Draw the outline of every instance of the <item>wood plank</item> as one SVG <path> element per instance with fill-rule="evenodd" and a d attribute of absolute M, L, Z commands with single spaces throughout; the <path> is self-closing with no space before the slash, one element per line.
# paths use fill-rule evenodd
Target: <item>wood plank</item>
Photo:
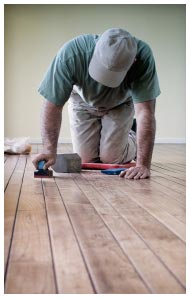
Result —
<path fill-rule="evenodd" d="M 125 183 L 126 187 L 132 188 L 135 191 L 150 191 L 154 194 L 159 193 L 161 198 L 162 196 L 164 197 L 167 195 L 171 202 L 175 202 L 174 203 L 175 206 L 176 202 L 182 206 L 183 207 L 185 207 L 186 202 L 185 195 L 177 192 L 174 190 L 170 188 L 169 188 L 165 185 L 160 185 L 160 183 L 157 183 L 156 177 L 160 177 L 159 176 L 153 177 L 155 178 L 154 180 L 152 176 L 151 177 L 150 179 L 145 179 L 138 181 L 138 183 L 135 182 L 137 181 L 132 180 L 128 181 L 130 180 L 125 179 Z M 124 184 L 121 179 L 121 182 L 117 182 L 117 184 L 123 186 Z"/>
<path fill-rule="evenodd" d="M 177 201 L 170 200 L 170 198 L 165 194 L 160 193 L 159 191 L 155 191 L 146 189 L 134 189 L 134 183 L 140 183 L 133 180 L 133 189 L 130 186 L 131 181 L 124 181 L 123 185 L 116 186 L 118 184 L 113 182 L 114 178 L 112 181 L 114 185 L 114 189 L 110 184 L 110 188 L 113 191 L 117 191 L 119 197 L 125 197 L 125 193 L 129 196 L 140 206 L 147 211 L 179 237 L 185 242 L 186 237 L 185 226 L 185 218 L 186 214 L 185 212 L 185 208 L 180 205 Z M 102 192 L 104 192 L 104 187 L 102 184 L 102 178 L 99 186 L 96 178 L 96 186 L 101 189 Z M 107 181 L 103 179 L 104 183 L 108 183 Z M 110 183 L 111 185 L 111 180 L 109 179 Z M 179 216 L 181 219 L 179 222 Z M 142 183 L 145 181 L 143 179 Z"/>
<path fill-rule="evenodd" d="M 12 245 L 10 258 L 11 262 L 30 262 L 28 263 L 35 262 L 47 262 L 51 261 L 51 257 L 49 241 L 47 223 L 46 217 L 45 210 L 34 211 L 18 211 Z"/>
<path fill-rule="evenodd" d="M 179 155 L 174 154 L 172 150 L 170 149 L 166 154 L 166 152 L 162 154 L 158 149 L 154 150 L 153 157 L 152 161 L 155 162 L 165 164 L 179 164 L 185 166 L 185 156 Z"/>
<path fill-rule="evenodd" d="M 182 154 L 182 153 L 185 154 L 186 148 L 186 144 L 170 144 L 172 143 L 163 144 L 159 143 L 161 144 L 156 144 L 156 147 L 163 152 L 162 153 L 162 154 L 167 153 L 169 153 L 172 149 L 172 152 L 179 154 L 179 153 Z M 174 161 L 176 160 L 172 159 L 173 162 L 176 162 Z"/>
<path fill-rule="evenodd" d="M 146 244 L 130 226 L 109 203 L 107 200 L 102 200 L 102 194 L 99 192 L 91 185 L 84 183 L 84 178 L 80 177 L 81 178 L 75 179 L 75 181 L 82 191 L 83 191 L 113 234 L 119 243 L 123 250 L 129 258 L 134 266 L 141 276 L 141 277 L 149 287 L 152 293 L 184 293 L 185 289 L 179 283 L 171 274 L 155 255 L 149 248 Z"/>
<path fill-rule="evenodd" d="M 5 294 L 54 294 L 55 290 L 53 280 L 53 275 L 51 266 L 47 263 L 42 262 L 37 263 L 32 261 L 31 263 L 27 262 L 12 262 L 10 267 L 8 279 L 5 286 Z"/>
<path fill-rule="evenodd" d="M 171 163 L 174 164 L 179 163 L 185 165 L 185 145 L 180 144 L 180 145 L 166 144 L 155 144 L 153 154 L 153 162 L 162 162 L 163 164 L 167 163 Z"/>
<path fill-rule="evenodd" d="M 140 192 L 127 192 L 128 195 L 140 206 L 148 212 L 158 220 L 175 234 L 183 241 L 185 242 L 186 238 L 186 230 L 185 223 L 180 221 L 179 220 L 176 215 L 176 212 L 179 217 L 185 219 L 185 212 L 184 210 L 179 208 L 179 206 L 174 207 L 172 211 L 170 208 L 170 204 L 163 200 L 163 197 L 160 197 L 160 194 L 154 195 L 150 193 L 143 192 L 139 193 Z M 125 193 L 125 189 L 121 189 L 123 190 L 121 191 Z"/>
<path fill-rule="evenodd" d="M 64 192 L 64 185 L 61 183 L 60 191 L 74 229 L 78 239 L 78 241 L 84 256 L 91 276 L 96 288 L 96 293 L 126 293 L 148 293 L 149 291 L 132 265 L 121 249 L 118 245 L 113 236 L 107 228 L 104 223 L 91 204 L 88 203 L 84 204 L 79 203 L 76 195 L 73 197 Z M 59 181 L 56 177 L 56 181 L 59 188 Z M 69 201 L 71 196 L 71 204 Z M 77 203 L 73 203 L 75 199 Z M 80 193 L 79 197 L 81 197 Z"/>
<path fill-rule="evenodd" d="M 33 168 L 29 155 L 27 158 L 26 172 L 24 176 L 23 185 L 20 196 L 15 225 L 8 266 L 6 277 L 5 290 L 6 293 L 56 293 L 56 283 L 54 277 L 53 263 L 52 259 L 50 242 L 45 207 L 45 203 L 42 204 L 43 194 L 42 190 L 41 180 L 35 181 L 32 174 L 34 172 L 29 170 Z M 30 188 L 31 182 L 33 182 L 33 194 L 32 192 L 32 188 Z M 43 275 L 43 278 L 36 278 L 38 276 Z M 37 203 L 38 199 L 42 199 L 40 203 Z M 19 273 L 15 277 L 15 270 Z M 31 268 L 27 270 L 27 266 Z M 32 262 L 32 266 L 30 266 Z"/>
<path fill-rule="evenodd" d="M 153 162 L 153 165 L 156 167 L 163 169 L 168 170 L 168 169 L 173 172 L 175 171 L 175 173 L 180 173 L 185 174 L 186 165 L 174 163 L 168 163 L 162 164 L 164 163 L 159 163 Z"/>
<path fill-rule="evenodd" d="M 31 210 L 40 210 L 45 209 L 45 206 L 43 193 L 41 179 L 39 178 L 34 179 L 34 171 L 35 169 L 32 163 L 33 155 L 29 155 L 27 158 L 26 170 L 25 173 L 22 185 L 22 191 L 20 196 L 19 205 L 19 210 L 26 210 L 24 211 Z"/>
<path fill-rule="evenodd" d="M 134 268 L 118 246 L 112 236 L 105 227 L 104 223 L 100 221 L 99 217 L 93 209 L 86 205 L 67 204 L 68 211 L 72 219 L 73 224 L 76 230 L 77 235 L 80 240 L 82 250 L 89 268 L 89 270 L 96 286 L 97 293 L 109 294 L 109 293 L 113 294 L 144 293 L 148 293 L 149 291 L 141 280 Z"/>
<path fill-rule="evenodd" d="M 42 145 L 35 144 L 32 148 L 33 154 L 29 156 L 8 156 L 5 165 L 5 224 L 5 262 L 9 260 L 6 272 L 5 292 L 19 294 L 34 293 L 38 294 L 63 293 L 109 293 L 113 294 L 142 293 L 185 293 L 185 150 L 185 146 L 155 145 L 152 168 L 152 175 L 151 179 L 136 181 L 103 175 L 96 171 L 85 171 L 80 174 L 65 174 L 59 175 L 54 179 L 33 179 L 34 168 L 31 161 L 36 153 L 42 149 Z M 58 153 L 72 153 L 72 144 L 58 144 Z M 9 159 L 10 167 L 6 165 Z"/>
<path fill-rule="evenodd" d="M 167 179 L 171 181 L 177 183 L 175 184 L 180 184 L 184 186 L 184 187 L 186 186 L 186 182 L 185 173 L 179 173 L 173 172 L 167 169 L 163 169 L 159 167 L 152 165 L 151 169 L 152 171 L 152 176 L 159 176 Z"/>
<path fill-rule="evenodd" d="M 5 293 L 36 293 L 40 294 L 45 293 L 56 293 L 56 290 L 53 269 L 50 246 L 45 210 L 35 211 L 18 211 L 16 221 L 8 268 L 5 289 Z M 38 276 L 42 275 L 41 279 L 35 277 Z M 16 277 L 15 275 L 15 271 L 17 271 Z"/>
<path fill-rule="evenodd" d="M 174 177 L 170 175 L 163 174 L 155 170 L 151 172 L 151 177 L 161 177 L 172 182 L 176 183 L 178 186 L 178 184 L 183 186 L 184 188 L 186 185 L 185 179 L 184 181 L 182 177 L 178 178 L 180 177 Z"/>
<path fill-rule="evenodd" d="M 120 213 L 124 217 L 146 242 L 150 246 L 154 252 L 165 264 L 175 275 L 181 283 L 185 286 L 185 247 L 184 243 L 162 225 L 146 212 L 141 209 L 132 212 L 131 211 L 124 210 L 119 207 L 117 209 Z M 172 249 L 175 247 L 175 250 Z"/>
<path fill-rule="evenodd" d="M 4 188 L 5 190 L 7 186 L 12 174 L 13 174 L 15 168 L 19 158 L 19 155 L 9 155 L 8 159 L 6 160 L 4 174 Z"/>
<path fill-rule="evenodd" d="M 122 196 L 118 193 L 120 186 L 118 187 L 115 181 L 115 178 L 109 177 L 109 183 L 107 181 L 107 186 L 110 185 L 106 189 L 104 188 L 105 184 L 102 180 L 102 178 L 95 178 L 95 182 L 93 179 L 93 175 L 86 175 L 89 182 L 95 186 L 95 188 L 101 192 L 103 197 L 105 197 L 111 204 L 119 213 L 144 240 L 147 244 L 155 253 L 165 264 L 182 284 L 185 285 L 185 244 L 174 234 L 167 228 L 163 225 L 153 216 L 140 206 L 134 201 L 132 196 L 127 195 L 127 191 L 124 191 Z M 138 186 L 138 181 L 134 181 Z M 100 187 L 98 184 L 99 181 Z M 172 249 L 175 247 L 175 250 Z M 121 180 L 125 181 L 124 179 Z"/>
<path fill-rule="evenodd" d="M 94 293 L 94 291 L 85 265 L 71 224 L 66 210 L 64 206 L 58 189 L 55 183 L 51 181 L 43 181 L 43 186 L 45 197 L 48 218 L 50 230 L 50 234 L 52 246 L 58 290 L 58 293 L 79 294 L 87 294 Z"/>
<path fill-rule="evenodd" d="M 8 185 L 5 192 L 4 211 L 5 218 L 4 221 L 4 260 L 5 268 L 8 261 L 8 257 L 11 241 L 16 214 L 18 202 L 22 184 L 22 181 L 25 169 L 26 161 L 26 156 L 22 155 L 24 156 L 20 156 L 17 164 L 13 174 L 11 177 Z"/>
<path fill-rule="evenodd" d="M 161 218 L 163 214 L 164 217 L 162 218 L 171 220 L 170 226 L 173 230 L 175 226 L 174 223 L 176 218 L 180 219 L 183 224 L 176 222 L 177 226 L 175 227 L 180 229 L 182 234 L 181 235 L 182 239 L 185 239 L 185 226 L 184 226 L 186 214 L 185 206 L 182 204 L 182 200 L 185 200 L 185 197 L 181 195 L 179 196 L 179 200 L 177 200 L 172 196 L 166 192 L 159 186 L 154 182 L 153 183 L 152 179 L 138 181 L 138 183 L 135 181 L 131 181 L 125 180 L 125 182 L 120 184 L 120 186 L 127 194 L 132 195 L 135 200 L 145 207 L 149 209 L 151 214 L 156 212 L 158 212 L 158 218 L 162 219 Z M 172 217 L 169 216 L 172 215 Z"/>
<path fill-rule="evenodd" d="M 186 191 L 183 185 L 177 184 L 176 186 L 176 183 L 172 181 L 167 179 L 168 178 L 158 177 L 159 176 L 155 177 L 154 176 L 150 178 L 152 179 L 152 180 L 159 184 L 167 187 L 168 188 L 173 190 L 179 194 L 185 195 L 186 193 Z"/>

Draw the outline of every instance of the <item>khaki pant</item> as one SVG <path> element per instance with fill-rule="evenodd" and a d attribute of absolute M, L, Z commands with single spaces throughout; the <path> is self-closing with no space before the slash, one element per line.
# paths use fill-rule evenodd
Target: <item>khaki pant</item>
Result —
<path fill-rule="evenodd" d="M 134 114 L 134 106 L 132 100 L 119 106 L 109 110 L 102 108 L 97 108 L 91 107 L 84 102 L 78 94 L 72 94 L 69 100 L 69 104 L 68 106 L 71 131 L 71 135 L 73 146 L 73 150 L 81 156 L 82 162 L 92 162 L 115 163 L 126 163 L 136 158 L 136 139 L 135 134 L 130 131 L 132 126 Z"/>

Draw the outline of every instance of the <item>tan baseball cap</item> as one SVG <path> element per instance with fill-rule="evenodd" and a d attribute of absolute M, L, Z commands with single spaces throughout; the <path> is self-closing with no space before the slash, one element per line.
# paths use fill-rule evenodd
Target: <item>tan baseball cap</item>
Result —
<path fill-rule="evenodd" d="M 103 85 L 113 88 L 115 88 L 119 86 L 123 80 L 134 61 L 137 51 L 137 44 L 133 36 L 128 32 L 122 29 L 117 28 L 113 28 L 106 31 L 102 34 L 98 40 L 91 60 L 89 66 L 89 73 L 92 78 Z"/>

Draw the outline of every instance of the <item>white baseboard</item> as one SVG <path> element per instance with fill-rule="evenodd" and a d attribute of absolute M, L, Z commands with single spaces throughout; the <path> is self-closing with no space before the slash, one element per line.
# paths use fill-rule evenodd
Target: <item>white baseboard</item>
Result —
<path fill-rule="evenodd" d="M 155 143 L 172 144 L 184 144 L 186 143 L 186 139 L 184 138 L 156 138 L 155 141 Z M 59 143 L 65 144 L 66 143 L 72 143 L 71 138 L 59 138 Z M 38 143 L 38 144 L 42 143 L 42 140 L 39 138 L 31 138 L 30 141 L 32 143 Z"/>

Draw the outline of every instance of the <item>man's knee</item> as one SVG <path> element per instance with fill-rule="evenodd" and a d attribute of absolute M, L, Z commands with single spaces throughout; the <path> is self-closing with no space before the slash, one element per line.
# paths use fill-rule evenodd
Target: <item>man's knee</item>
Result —
<path fill-rule="evenodd" d="M 96 153 L 89 150 L 78 150 L 76 149 L 74 150 L 76 154 L 77 152 L 78 154 L 81 158 L 81 162 L 84 163 L 91 163 L 100 162 L 100 160 L 97 154 Z"/>
<path fill-rule="evenodd" d="M 129 138 L 125 145 L 121 146 L 121 143 L 119 146 L 115 145 L 114 144 L 111 148 L 110 146 L 106 148 L 101 148 L 100 153 L 100 158 L 101 162 L 111 164 L 120 164 L 130 162 L 130 161 L 135 159 L 136 155 L 136 150 L 137 150 L 135 138 L 134 140 L 130 138 Z"/>
<path fill-rule="evenodd" d="M 117 153 L 113 154 L 113 153 L 110 149 L 110 151 L 105 150 L 105 151 L 103 150 L 100 154 L 100 160 L 102 163 L 111 164 L 120 163 L 121 155 L 119 154 L 115 154 Z"/>

